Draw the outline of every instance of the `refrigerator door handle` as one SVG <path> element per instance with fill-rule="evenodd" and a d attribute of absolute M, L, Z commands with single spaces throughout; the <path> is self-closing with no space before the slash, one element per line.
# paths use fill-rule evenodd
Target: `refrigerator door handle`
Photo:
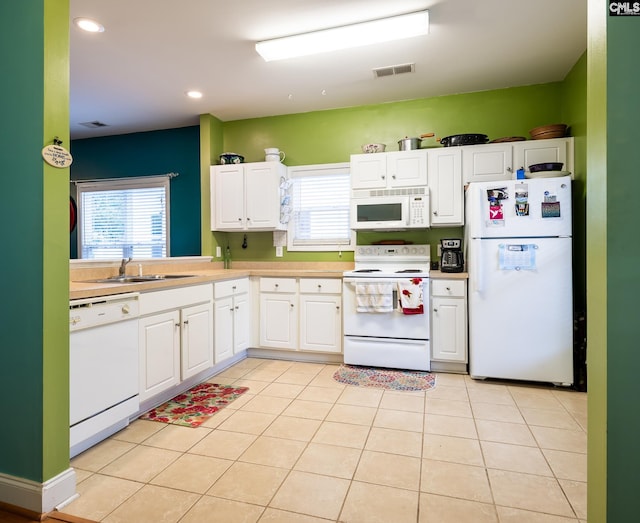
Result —
<path fill-rule="evenodd" d="M 481 293 L 483 290 L 481 278 L 482 272 L 480 269 L 480 264 L 479 262 L 482 258 L 482 240 L 475 240 L 475 250 L 477 251 L 475 259 L 476 261 L 473 265 L 472 269 L 474 274 L 474 285 L 473 292 Z"/>

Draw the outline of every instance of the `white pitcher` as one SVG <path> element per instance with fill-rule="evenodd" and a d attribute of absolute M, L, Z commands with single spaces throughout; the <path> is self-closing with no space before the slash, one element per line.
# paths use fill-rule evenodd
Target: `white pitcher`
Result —
<path fill-rule="evenodd" d="M 281 151 L 277 148 L 267 148 L 263 151 L 265 151 L 265 161 L 276 161 L 283 162 L 286 156 L 285 152 Z"/>

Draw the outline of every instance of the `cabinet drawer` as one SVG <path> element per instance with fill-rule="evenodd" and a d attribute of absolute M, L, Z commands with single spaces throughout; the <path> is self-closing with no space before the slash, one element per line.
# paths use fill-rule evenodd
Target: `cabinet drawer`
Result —
<path fill-rule="evenodd" d="M 211 284 L 202 284 L 204 285 L 186 286 L 163 290 L 144 292 L 140 294 L 139 303 L 139 310 L 140 316 L 157 313 L 165 310 L 176 309 L 200 303 L 209 302 L 212 300 L 213 293 Z"/>
<path fill-rule="evenodd" d="M 466 280 L 441 280 L 431 279 L 431 292 L 432 296 L 465 297 Z"/>
<path fill-rule="evenodd" d="M 242 278 L 242 279 L 223 281 L 214 283 L 214 298 L 218 299 L 236 294 L 244 293 L 248 293 L 249 289 L 249 278 Z"/>
<path fill-rule="evenodd" d="M 259 288 L 260 292 L 277 292 L 296 293 L 296 278 L 281 278 L 261 277 L 259 283 Z"/>
<path fill-rule="evenodd" d="M 342 280 L 337 278 L 302 278 L 300 281 L 300 293 L 327 294 L 341 294 Z"/>

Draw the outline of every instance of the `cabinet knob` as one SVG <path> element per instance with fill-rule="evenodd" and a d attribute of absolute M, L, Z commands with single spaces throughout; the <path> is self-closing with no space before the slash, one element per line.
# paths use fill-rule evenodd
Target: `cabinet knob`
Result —
<path fill-rule="evenodd" d="M 189 321 L 188 320 L 184 320 L 183 323 L 185 326 L 188 325 Z"/>
<path fill-rule="evenodd" d="M 505 169 L 509 172 L 513 172 L 512 166 L 511 168 L 510 166 Z"/>
<path fill-rule="evenodd" d="M 232 286 L 232 291 L 235 291 L 236 290 L 236 286 Z"/>
<path fill-rule="evenodd" d="M 290 307 L 293 308 L 294 306 L 294 304 L 292 303 L 290 303 Z"/>
<path fill-rule="evenodd" d="M 121 311 L 124 314 L 128 314 L 130 312 L 130 308 L 129 305 L 126 304 L 122 306 Z"/>
<path fill-rule="evenodd" d="M 396 180 L 394 179 L 396 179 L 396 175 L 394 175 L 396 174 L 392 175 L 392 179 Z"/>
<path fill-rule="evenodd" d="M 433 215 L 436 216 L 438 215 L 437 211 L 433 211 Z"/>
<path fill-rule="evenodd" d="M 323 285 L 319 284 L 317 285 L 318 289 L 321 289 L 322 286 Z"/>
<path fill-rule="evenodd" d="M 176 328 L 180 328 L 181 327 L 180 323 L 179 323 L 175 324 L 175 326 Z"/>
<path fill-rule="evenodd" d="M 235 310 L 238 310 L 239 308 L 239 307 L 237 304 L 235 307 Z"/>
<path fill-rule="evenodd" d="M 338 305 L 337 304 L 336 308 L 339 312 L 340 309 L 340 306 Z"/>
<path fill-rule="evenodd" d="M 439 309 L 435 308 L 434 307 L 433 312 L 437 313 L 439 311 L 437 310 Z"/>
<path fill-rule="evenodd" d="M 383 180 L 386 178 L 383 174 L 381 177 L 382 181 Z"/>
<path fill-rule="evenodd" d="M 277 289 L 279 286 L 280 285 L 276 283 L 275 285 L 274 283 L 275 288 Z"/>
<path fill-rule="evenodd" d="M 446 289 L 449 293 L 451 290 L 451 288 L 450 287 L 446 287 Z"/>

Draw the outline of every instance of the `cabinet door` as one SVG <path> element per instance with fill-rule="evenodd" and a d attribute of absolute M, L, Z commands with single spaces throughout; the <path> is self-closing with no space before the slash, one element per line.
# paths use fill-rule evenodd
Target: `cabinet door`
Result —
<path fill-rule="evenodd" d="M 181 370 L 182 380 L 186 379 L 213 366 L 213 317 L 211 302 L 184 308 L 181 312 L 182 328 L 181 339 L 182 343 L 181 358 L 182 363 Z"/>
<path fill-rule="evenodd" d="M 429 184 L 431 203 L 431 226 L 463 225 L 463 190 L 461 165 L 462 155 L 461 149 L 452 147 L 429 151 L 428 155 L 429 163 Z"/>
<path fill-rule="evenodd" d="M 249 295 L 245 293 L 234 296 L 233 305 L 233 352 L 234 354 L 248 348 L 250 344 L 250 338 L 251 332 Z"/>
<path fill-rule="evenodd" d="M 342 352 L 341 305 L 341 296 L 329 295 L 312 295 L 300 294 L 300 349 L 327 352 Z"/>
<path fill-rule="evenodd" d="M 172 311 L 139 319 L 140 395 L 141 402 L 179 383 L 180 379 L 180 316 L 178 311 Z"/>
<path fill-rule="evenodd" d="M 432 359 L 439 360 L 461 362 L 466 362 L 466 310 L 464 298 L 432 297 Z"/>
<path fill-rule="evenodd" d="M 245 164 L 246 217 L 247 229 L 274 229 L 280 226 L 280 178 L 287 175 L 282 170 L 282 165 L 278 162 L 261 162 L 254 164 Z"/>
<path fill-rule="evenodd" d="M 573 138 L 556 138 L 558 139 L 535 140 L 531 140 L 513 143 L 514 159 L 514 165 L 516 169 L 523 169 L 528 172 L 530 165 L 541 163 L 554 162 L 562 162 L 563 166 L 562 170 L 573 172 Z"/>
<path fill-rule="evenodd" d="M 387 153 L 387 186 L 391 188 L 413 186 L 422 186 L 427 185 L 428 178 L 427 173 L 427 150 L 414 150 L 412 151 L 400 151 Z"/>
<path fill-rule="evenodd" d="M 296 295 L 288 293 L 261 293 L 260 298 L 260 346 L 286 349 L 296 349 L 295 345 L 297 340 L 297 328 L 298 316 L 296 308 Z"/>
<path fill-rule="evenodd" d="M 215 300 L 215 325 L 214 332 L 215 362 L 216 364 L 229 358 L 234 354 L 234 318 L 233 297 L 229 296 Z"/>
<path fill-rule="evenodd" d="M 488 181 L 509 180 L 514 178 L 512 156 L 512 143 L 499 144 L 490 144 L 470 146 L 462 146 L 463 156 L 462 160 L 463 178 L 464 183 Z"/>
<path fill-rule="evenodd" d="M 216 166 L 214 169 L 212 189 L 214 193 L 212 200 L 214 207 L 211 214 L 215 216 L 215 225 L 213 230 L 242 230 L 245 226 L 245 217 L 244 210 L 245 206 L 244 193 L 244 186 L 243 167 L 239 163 L 238 165 L 232 165 Z"/>
<path fill-rule="evenodd" d="M 351 189 L 369 189 L 386 188 L 387 184 L 386 175 L 387 177 L 387 164 L 386 153 L 372 153 L 368 154 L 362 154 L 352 155 L 350 167 L 351 173 Z"/>

